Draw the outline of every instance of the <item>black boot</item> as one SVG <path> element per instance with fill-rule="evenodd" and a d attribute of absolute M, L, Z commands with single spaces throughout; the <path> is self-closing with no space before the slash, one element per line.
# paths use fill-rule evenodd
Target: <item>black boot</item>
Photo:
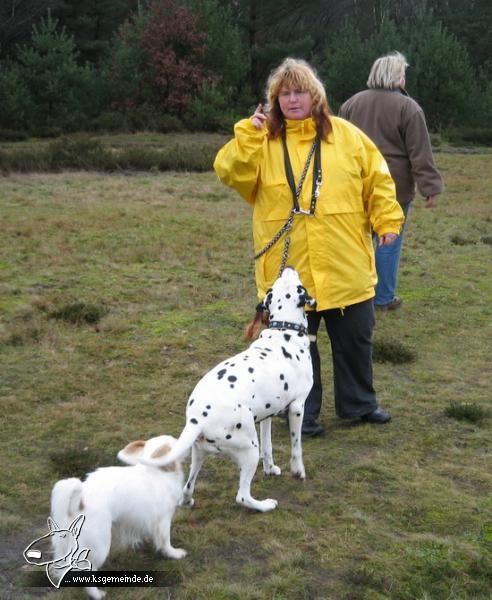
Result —
<path fill-rule="evenodd" d="M 305 438 L 310 437 L 314 437 L 320 435 L 325 431 L 323 427 L 313 419 L 309 419 L 304 421 L 303 420 L 302 428 L 301 433 L 302 431 L 302 437 Z"/>

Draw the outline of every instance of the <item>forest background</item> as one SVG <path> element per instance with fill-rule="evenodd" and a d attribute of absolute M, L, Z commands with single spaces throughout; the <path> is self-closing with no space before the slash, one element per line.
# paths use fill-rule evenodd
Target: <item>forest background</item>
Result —
<path fill-rule="evenodd" d="M 331 107 L 336 112 L 340 104 L 352 94 L 363 89 L 372 63 L 378 56 L 395 49 L 405 54 L 410 65 L 407 75 L 407 90 L 424 108 L 430 129 L 447 138 L 491 145 L 492 137 L 492 5 L 489 0 L 412 0 L 308 0 L 301 3 L 288 0 L 3 0 L 0 5 L 0 141 L 16 141 L 32 136 L 51 137 L 76 131 L 115 132 L 152 131 L 229 131 L 236 120 L 247 115 L 264 96 L 264 87 L 269 71 L 288 55 L 307 59 L 317 69 L 326 86 Z"/>

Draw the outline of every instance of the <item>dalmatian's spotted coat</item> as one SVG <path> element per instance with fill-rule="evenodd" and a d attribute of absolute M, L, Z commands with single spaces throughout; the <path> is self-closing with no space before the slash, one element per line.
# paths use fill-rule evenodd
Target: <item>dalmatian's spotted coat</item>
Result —
<path fill-rule="evenodd" d="M 290 469 L 294 476 L 305 479 L 305 470 L 302 457 L 301 430 L 305 400 L 312 386 L 313 378 L 304 304 L 315 306 L 315 301 L 307 293 L 294 269 L 287 267 L 268 292 L 263 304 L 269 312 L 270 324 L 275 326 L 264 330 L 256 341 L 245 351 L 218 364 L 199 381 L 189 399 L 186 411 L 186 425 L 172 451 L 163 458 L 152 460 L 152 464 L 163 466 L 181 457 L 192 447 L 192 458 L 189 477 L 184 489 L 183 504 L 193 505 L 193 492 L 197 477 L 207 455 L 213 453 L 222 453 L 232 458 L 240 469 L 240 481 L 236 501 L 244 506 L 263 512 L 273 510 L 278 505 L 275 499 L 256 500 L 251 495 L 250 489 L 260 456 L 256 423 L 260 423 L 261 454 L 265 474 L 280 475 L 281 471 L 273 462 L 271 435 L 271 417 L 288 409 L 291 441 Z"/>

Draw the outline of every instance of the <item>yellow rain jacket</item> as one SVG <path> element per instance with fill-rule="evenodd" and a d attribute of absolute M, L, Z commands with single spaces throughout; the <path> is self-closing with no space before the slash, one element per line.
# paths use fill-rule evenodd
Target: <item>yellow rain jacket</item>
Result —
<path fill-rule="evenodd" d="M 377 281 L 372 236 L 372 229 L 380 236 L 387 233 L 399 233 L 404 220 L 403 212 L 395 198 L 395 187 L 384 159 L 372 141 L 351 123 L 336 117 L 330 117 L 332 128 L 327 141 L 321 143 L 322 182 L 314 216 L 296 215 L 290 233 L 290 245 L 287 264 L 297 269 L 304 285 L 317 302 L 317 311 L 340 308 L 366 300 L 374 296 L 374 287 Z M 269 140 L 265 130 L 257 130 L 249 118 L 235 124 L 235 137 L 220 150 L 214 162 L 214 168 L 221 181 L 234 189 L 253 206 L 253 231 L 255 254 L 263 249 L 282 227 L 288 218 L 293 206 L 293 196 L 286 178 L 281 138 Z M 316 134 L 315 122 L 310 118 L 305 120 L 286 120 L 287 145 L 295 181 L 297 185 Z M 263 299 L 268 289 L 278 276 L 284 245 L 284 236 L 256 262 L 256 280 L 259 298 Z M 309 211 L 311 202 L 313 163 L 312 159 L 299 200 L 300 208 Z"/>

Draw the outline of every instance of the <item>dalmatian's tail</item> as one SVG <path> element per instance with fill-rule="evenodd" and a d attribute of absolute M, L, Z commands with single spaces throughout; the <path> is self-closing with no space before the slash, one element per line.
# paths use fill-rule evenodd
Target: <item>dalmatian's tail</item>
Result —
<path fill-rule="evenodd" d="M 169 465 L 175 461 L 179 461 L 185 458 L 194 443 L 201 433 L 201 427 L 188 421 L 183 430 L 179 438 L 169 451 L 167 444 L 162 447 L 155 450 L 150 457 L 140 457 L 139 462 L 148 466 L 161 467 Z"/>

